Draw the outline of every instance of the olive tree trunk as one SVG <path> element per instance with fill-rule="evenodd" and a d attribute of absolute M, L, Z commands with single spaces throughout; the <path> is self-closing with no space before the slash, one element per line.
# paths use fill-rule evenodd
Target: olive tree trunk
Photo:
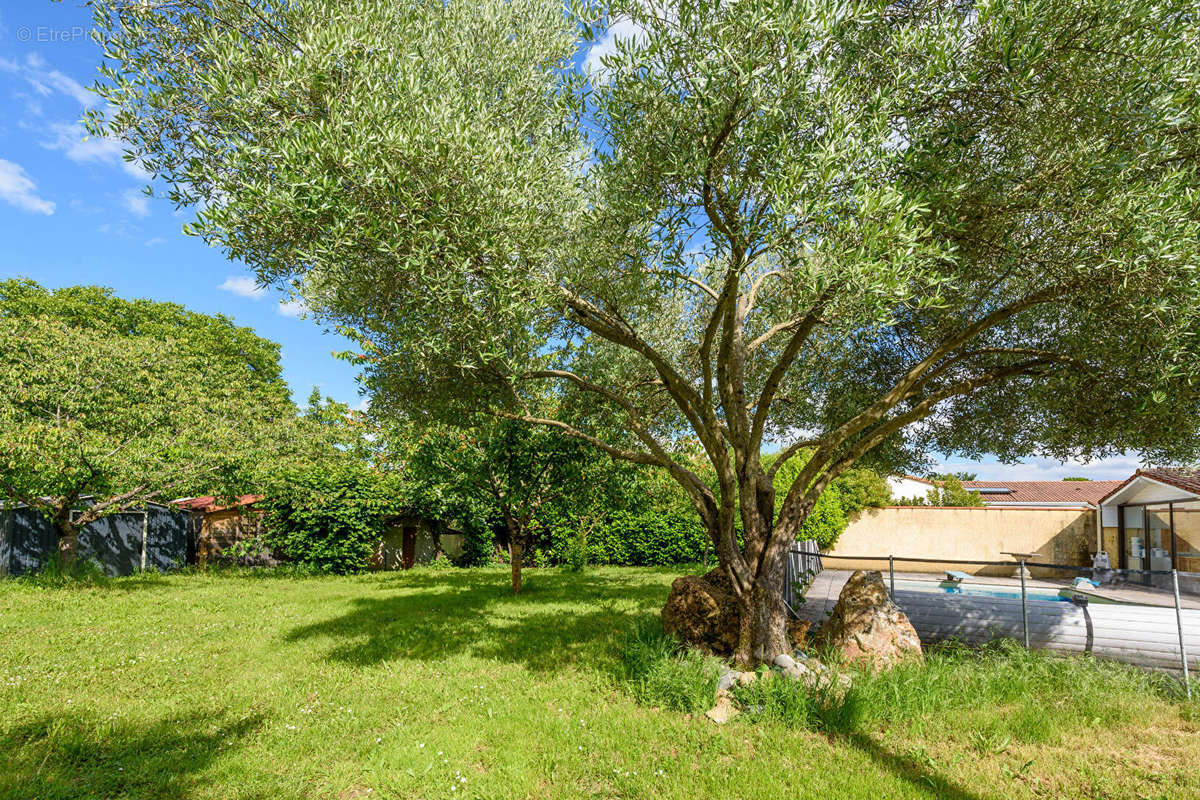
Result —
<path fill-rule="evenodd" d="M 784 595 L 786 549 L 782 549 L 782 557 L 774 552 L 766 554 L 771 563 L 765 563 L 749 587 L 739 598 L 742 613 L 740 622 L 739 641 L 735 659 L 738 663 L 749 666 L 772 662 L 779 654 L 790 654 L 791 646 L 787 634 L 787 612 Z"/>

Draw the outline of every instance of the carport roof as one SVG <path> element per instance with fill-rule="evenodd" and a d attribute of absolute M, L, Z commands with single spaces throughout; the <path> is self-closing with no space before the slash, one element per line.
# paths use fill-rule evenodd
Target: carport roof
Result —
<path fill-rule="evenodd" d="M 1200 470 L 1193 469 L 1151 468 L 1149 469 L 1139 469 L 1133 476 L 1121 483 L 1104 497 L 1101 502 L 1106 503 L 1134 483 L 1142 479 L 1157 482 L 1200 498 Z"/>

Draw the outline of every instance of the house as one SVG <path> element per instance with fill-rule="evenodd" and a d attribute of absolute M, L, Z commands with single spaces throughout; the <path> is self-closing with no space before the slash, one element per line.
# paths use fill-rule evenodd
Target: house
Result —
<path fill-rule="evenodd" d="M 1105 552 L 1114 568 L 1200 572 L 1200 472 L 1195 470 L 1143 469 L 1124 481 L 963 481 L 964 488 L 981 493 L 983 506 L 962 508 L 897 506 L 865 510 L 852 519 L 834 546 L 826 551 L 827 566 L 849 569 L 886 569 L 891 555 L 898 570 L 940 572 L 949 569 L 981 574 L 1008 574 L 1003 565 L 954 564 L 958 562 L 1005 562 L 1025 553 L 1035 576 L 1062 577 L 1049 566 L 1055 564 L 1090 568 L 1096 553 Z M 909 496 L 920 480 L 901 475 L 899 497 Z M 903 562 L 904 557 L 923 560 Z"/>
<path fill-rule="evenodd" d="M 889 476 L 886 479 L 893 501 L 924 499 L 936 485 L 934 481 L 906 474 Z"/>
<path fill-rule="evenodd" d="M 1126 569 L 1177 570 L 1188 572 L 1200 572 L 1200 470 L 1155 468 L 1138 470 L 1135 474 L 1115 487 L 1100 502 L 1102 529 L 1100 548 L 1107 552 L 1114 567 Z"/>
<path fill-rule="evenodd" d="M 186 564 L 189 532 L 192 521 L 188 515 L 158 503 L 148 503 L 143 508 L 107 515 L 83 527 L 79 532 L 77 554 L 78 559 L 94 561 L 108 576 L 122 576 L 152 569 L 163 572 Z M 15 576 L 39 570 L 57 550 L 59 536 L 52 523 L 36 509 L 21 505 L 0 509 L 0 576 Z"/>

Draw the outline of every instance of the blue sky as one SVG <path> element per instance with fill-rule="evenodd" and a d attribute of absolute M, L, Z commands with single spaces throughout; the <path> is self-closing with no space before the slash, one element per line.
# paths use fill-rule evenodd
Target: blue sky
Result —
<path fill-rule="evenodd" d="M 167 199 L 144 197 L 145 176 L 121 159 L 121 149 L 115 142 L 86 138 L 79 121 L 87 107 L 98 102 L 85 88 L 95 79 L 99 52 L 88 36 L 90 12 L 72 0 L 60 3 L 1 0 L 0 5 L 0 242 L 0 280 L 23 275 L 50 287 L 91 283 L 112 287 L 118 295 L 176 302 L 203 313 L 221 312 L 282 345 L 282 366 L 298 402 L 303 402 L 315 384 L 336 400 L 359 404 L 354 368 L 329 354 L 347 346 L 345 339 L 324 333 L 315 322 L 298 317 L 300 309 L 272 291 L 256 290 L 250 271 L 180 231 L 188 217 L 177 215 Z"/>
<path fill-rule="evenodd" d="M 111 287 L 118 295 L 176 302 L 203 313 L 223 313 L 282 345 L 282 366 L 297 401 L 303 403 L 314 385 L 337 400 L 359 405 L 354 368 L 330 355 L 348 345 L 344 339 L 327 333 L 276 292 L 257 289 L 249 270 L 180 231 L 185 221 L 165 199 L 144 196 L 145 176 L 121 159 L 121 146 L 108 140 L 87 139 L 79 121 L 87 108 L 99 101 L 84 88 L 94 80 L 100 53 L 88 36 L 90 12 L 75 0 L 52 4 L 46 0 L 0 0 L 0 243 L 0 280 L 23 275 L 50 287 L 90 283 Z M 1138 466 L 1135 458 L 1115 458 L 1080 466 L 1033 458 L 1021 465 L 943 460 L 946 469 L 976 471 L 981 478 L 1045 480 L 1077 474 L 1095 478 L 1125 478 Z M 600 54 L 613 47 L 614 35 L 633 35 L 618 24 L 585 56 L 585 68 L 596 66 Z"/>

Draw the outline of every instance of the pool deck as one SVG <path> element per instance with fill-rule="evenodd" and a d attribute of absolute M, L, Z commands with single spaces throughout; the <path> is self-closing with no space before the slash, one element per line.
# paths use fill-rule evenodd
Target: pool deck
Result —
<path fill-rule="evenodd" d="M 1151 606 L 1174 607 L 1174 598 L 1171 592 L 1126 586 L 1115 587 L 1088 591 L 1097 598 L 1110 598 L 1115 601 Z M 805 596 L 809 599 L 836 602 L 841 590 L 853 571 L 847 570 L 825 569 L 817 575 Z M 963 586 L 980 585 L 1011 587 L 1016 592 L 1020 591 L 1020 579 L 988 576 L 964 581 Z M 934 573 L 917 573 L 896 571 L 895 576 L 897 580 L 929 582 L 932 588 L 942 582 L 945 576 Z M 1034 579 L 1026 580 L 1027 589 L 1048 589 L 1056 591 L 1069 585 L 1065 582 L 1056 582 Z M 1181 594 L 1181 608 L 1200 610 L 1200 598 Z M 888 572 L 883 570 L 884 582 L 888 582 Z"/>

